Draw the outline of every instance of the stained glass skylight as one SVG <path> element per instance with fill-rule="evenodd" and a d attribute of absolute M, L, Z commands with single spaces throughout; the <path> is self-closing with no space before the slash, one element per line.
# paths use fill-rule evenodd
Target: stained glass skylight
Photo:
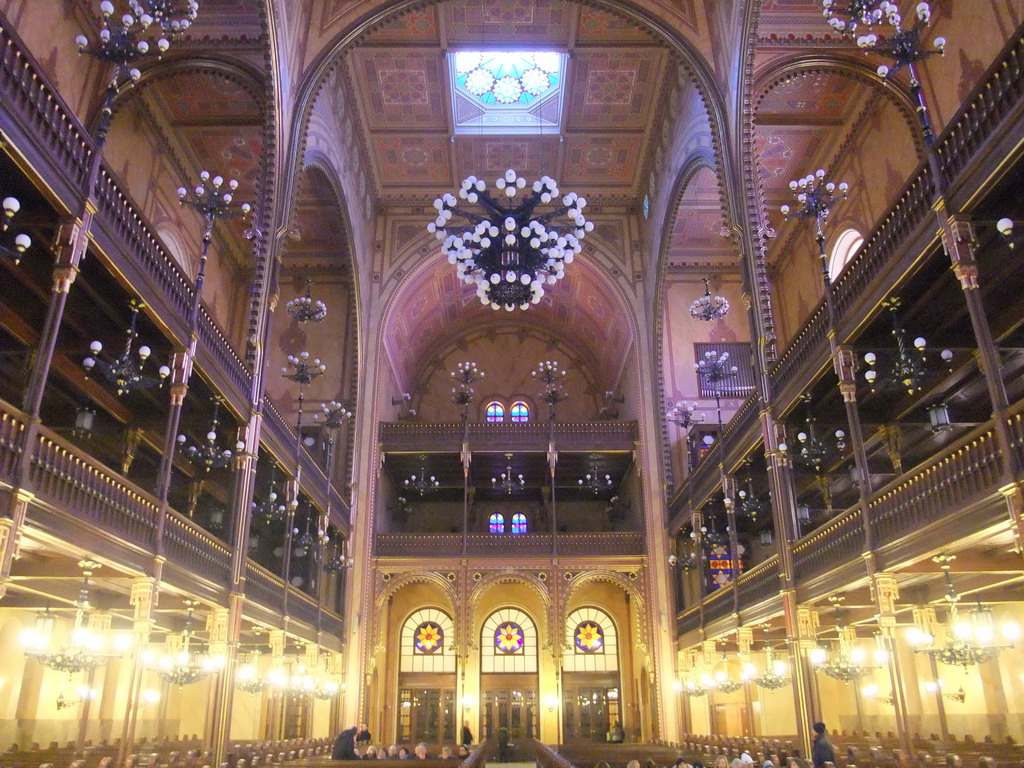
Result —
<path fill-rule="evenodd" d="M 453 96 L 452 100 L 456 133 L 551 133 L 560 131 L 563 87 L 566 61 L 565 54 L 547 51 L 461 51 L 448 54 Z"/>

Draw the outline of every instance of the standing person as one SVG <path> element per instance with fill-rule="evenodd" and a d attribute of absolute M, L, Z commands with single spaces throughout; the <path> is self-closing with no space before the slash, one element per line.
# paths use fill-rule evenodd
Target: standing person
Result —
<path fill-rule="evenodd" d="M 470 720 L 465 720 L 462 727 L 461 744 L 462 745 L 467 747 L 473 743 L 473 735 L 470 729 Z"/>
<path fill-rule="evenodd" d="M 335 742 L 331 756 L 332 760 L 350 760 L 357 759 L 355 748 L 355 738 L 358 730 L 354 725 L 340 733 Z"/>
<path fill-rule="evenodd" d="M 830 762 L 834 764 L 836 760 L 834 747 L 828 738 L 826 733 L 827 729 L 823 722 L 819 721 L 813 724 L 813 729 L 815 733 L 814 741 L 812 749 L 812 759 L 814 768 L 824 768 L 825 763 Z"/>
<path fill-rule="evenodd" d="M 359 725 L 359 728 L 355 737 L 356 744 L 362 748 L 366 748 L 372 740 L 372 736 L 368 730 L 368 725 L 364 723 Z"/>

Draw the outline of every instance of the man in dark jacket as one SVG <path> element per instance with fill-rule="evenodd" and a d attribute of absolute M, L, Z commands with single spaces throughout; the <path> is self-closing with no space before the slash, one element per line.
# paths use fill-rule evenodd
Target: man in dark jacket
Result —
<path fill-rule="evenodd" d="M 357 745 L 364 748 L 369 745 L 372 739 L 371 733 L 368 730 L 368 725 L 364 723 L 359 726 L 355 739 Z"/>
<path fill-rule="evenodd" d="M 465 720 L 462 727 L 461 744 L 462 745 L 467 747 L 473 743 L 473 735 L 470 726 L 470 720 Z"/>
<path fill-rule="evenodd" d="M 812 759 L 814 768 L 823 768 L 826 762 L 836 763 L 835 749 L 826 735 L 826 727 L 824 723 L 819 721 L 814 723 L 813 728 L 815 734 L 812 752 Z"/>
<path fill-rule="evenodd" d="M 354 725 L 339 734 L 333 748 L 331 756 L 333 760 L 353 760 L 358 759 L 355 750 L 355 738 L 358 730 Z"/>

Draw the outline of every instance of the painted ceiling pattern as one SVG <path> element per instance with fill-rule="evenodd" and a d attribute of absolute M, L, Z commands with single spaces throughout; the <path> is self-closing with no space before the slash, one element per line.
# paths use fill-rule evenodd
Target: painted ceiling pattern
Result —
<path fill-rule="evenodd" d="M 666 90 L 667 51 L 647 34 L 621 17 L 560 0 L 460 0 L 404 14 L 370 36 L 347 57 L 348 75 L 353 88 L 373 165 L 378 197 L 387 203 L 432 201 L 439 191 L 454 188 L 468 174 L 496 177 L 510 167 L 530 177 L 548 174 L 563 184 L 574 184 L 593 201 L 638 201 L 646 184 L 645 163 L 653 136 L 660 135 L 661 104 Z M 563 70 L 556 75 L 564 80 L 565 95 L 560 114 L 545 115 L 545 121 L 562 122 L 561 135 L 544 135 L 539 131 L 503 135 L 456 131 L 446 50 L 492 50 L 498 41 L 510 50 L 572 51 Z M 493 82 L 471 84 L 491 87 L 483 95 L 501 101 L 494 87 L 512 87 L 497 76 Z M 558 108 L 557 100 L 537 98 L 538 108 Z M 466 110 L 470 100 L 460 96 L 457 110 Z"/>
<path fill-rule="evenodd" d="M 515 313 L 497 312 L 480 304 L 474 288 L 461 282 L 447 263 L 437 259 L 435 266 L 426 273 L 421 273 L 400 296 L 386 326 L 385 345 L 396 371 L 409 380 L 418 375 L 422 367 L 430 364 L 440 347 L 470 329 L 501 325 L 528 326 L 566 341 L 578 350 L 583 360 L 600 379 L 612 377 L 619 369 L 632 341 L 632 334 L 618 300 L 609 290 L 606 282 L 593 268 L 578 259 L 566 273 L 566 277 L 548 290 L 540 304 L 526 312 Z"/>

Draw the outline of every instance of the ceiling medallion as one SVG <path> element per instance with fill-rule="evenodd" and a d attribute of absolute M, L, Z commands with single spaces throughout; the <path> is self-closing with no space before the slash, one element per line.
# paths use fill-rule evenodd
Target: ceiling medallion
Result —
<path fill-rule="evenodd" d="M 433 202 L 439 214 L 426 228 L 442 242 L 442 250 L 463 281 L 477 286 L 477 295 L 485 306 L 510 311 L 538 303 L 544 294 L 544 284 L 552 285 L 564 276 L 564 269 L 582 249 L 581 241 L 594 225 L 583 216 L 586 199 L 570 192 L 561 199 L 562 205 L 537 214 L 537 208 L 550 206 L 559 196 L 558 183 L 546 175 L 533 184 L 530 192 L 516 204 L 514 199 L 526 186 L 526 180 L 510 168 L 495 184 L 508 200 L 492 195 L 483 181 L 469 175 L 462 183 L 457 196 L 478 210 L 460 209 L 455 195 L 447 193 Z M 448 233 L 453 213 L 466 220 L 463 231 Z M 556 218 L 565 215 L 570 224 L 556 225 L 550 223 Z"/>

